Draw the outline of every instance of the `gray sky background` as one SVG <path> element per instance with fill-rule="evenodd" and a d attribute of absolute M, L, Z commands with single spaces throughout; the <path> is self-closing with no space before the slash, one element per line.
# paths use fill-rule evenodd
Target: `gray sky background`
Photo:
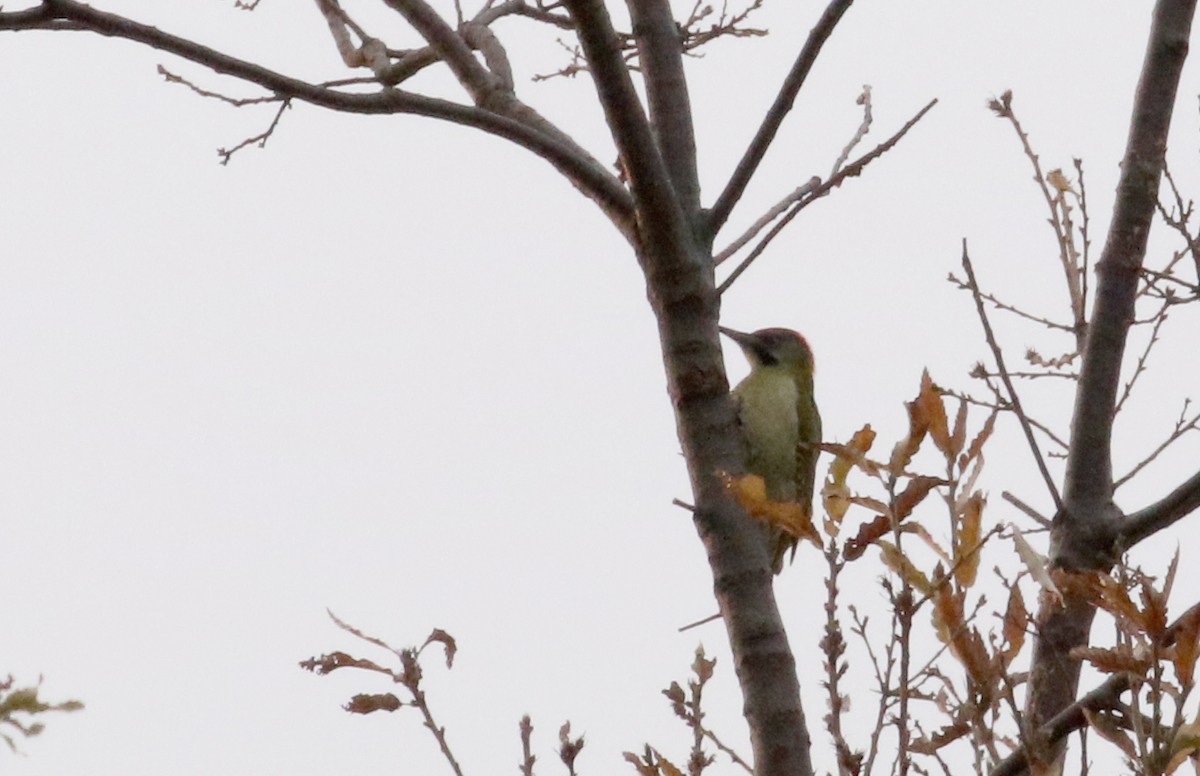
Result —
<path fill-rule="evenodd" d="M 453 671 L 427 660 L 428 696 L 468 773 L 516 769 L 519 716 L 532 713 L 541 773 L 554 773 L 556 729 L 566 719 L 587 736 L 583 772 L 612 772 L 647 740 L 681 761 L 689 738 L 658 691 L 685 675 L 698 641 L 719 659 L 709 722 L 745 752 L 739 700 L 720 624 L 678 635 L 675 628 L 715 611 L 703 552 L 687 515 L 669 502 L 688 495 L 644 286 L 630 252 L 600 214 L 539 159 L 493 138 L 423 118 L 342 116 L 297 104 L 263 150 L 247 148 L 222 168 L 214 151 L 265 129 L 273 107 L 235 109 L 162 81 L 159 62 L 205 86 L 251 96 L 255 91 L 131 43 L 78 34 L 23 33 L 0 36 L 0 637 L 0 670 L 28 683 L 44 673 L 47 699 L 82 698 L 88 710 L 59 718 L 17 758 L 0 751 L 0 771 L 18 776 L 230 773 L 445 772 L 434 744 L 413 712 L 357 718 L 338 708 L 353 694 L 391 689 L 366 675 L 311 676 L 296 662 L 332 649 L 385 658 L 332 625 L 324 608 L 399 647 L 420 642 L 436 626 L 460 640 Z M 860 2 L 846 15 L 729 229 L 729 239 L 800 181 L 826 173 L 861 120 L 855 97 L 871 84 L 876 124 L 861 151 L 888 136 L 933 96 L 942 101 L 899 147 L 802 215 L 726 296 L 724 323 L 744 330 L 777 324 L 803 330 L 813 345 L 827 440 L 843 441 L 869 421 L 890 450 L 925 366 L 939 382 L 961 388 L 984 348 L 970 298 L 945 283 L 967 237 L 983 284 L 1042 313 L 1062 311 L 1066 294 L 1043 204 L 1012 130 L 984 105 L 1007 88 L 1047 170 L 1085 159 L 1096 256 L 1102 244 L 1152 3 Z M 689 64 L 706 198 L 711 203 L 821 9 L 819 3 L 773 0 L 756 19 L 772 36 L 719 42 Z M 266 0 L 251 14 L 225 3 L 107 0 L 95 4 L 313 81 L 347 76 L 314 5 Z M 514 61 L 519 93 L 605 160 L 616 158 L 586 78 L 529 83 L 564 60 L 553 33 L 514 19 L 497 27 Z M 1198 394 L 1192 309 L 1175 313 L 1139 398 L 1118 425 L 1118 471 L 1127 470 L 1169 430 L 1185 396 Z M 801 666 L 807 712 L 826 768 L 819 682 L 820 562 L 813 552 L 778 581 Z M 989 453 L 987 520 L 1017 519 L 998 494 L 1008 488 L 1044 511 L 1050 505 L 1014 424 L 1003 424 Z M 1195 61 L 1186 70 L 1168 158 L 1187 192 L 1199 192 Z M 1193 472 L 1200 449 L 1194 434 L 1118 494 L 1121 506 L 1137 509 Z M 395 47 L 415 45 L 396 19 L 365 1 L 345 5 Z M 1012 360 L 1031 344 L 1051 354 L 1067 344 L 1010 322 L 1001 326 Z M 879 604 L 873 554 L 847 587 L 867 609 Z M 1030 394 L 1064 434 L 1070 405 L 1063 388 Z M 1160 571 L 1190 522 L 1138 556 Z M 1193 573 L 1177 585 L 1177 608 L 1195 602 L 1200 584 Z M 856 708 L 867 720 L 875 699 L 866 683 L 854 687 Z M 459 97 L 440 74 L 413 84 Z M 1158 261 L 1174 245 L 1157 226 Z M 853 676 L 868 676 L 867 664 L 852 651 Z M 731 377 L 745 374 L 740 355 L 730 352 Z"/>

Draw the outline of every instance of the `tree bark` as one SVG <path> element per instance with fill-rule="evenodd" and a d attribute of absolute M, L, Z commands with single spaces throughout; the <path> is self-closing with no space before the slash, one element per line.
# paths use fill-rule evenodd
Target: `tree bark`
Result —
<path fill-rule="evenodd" d="M 1155 7 L 1147 49 L 1137 90 L 1112 220 L 1097 269 L 1098 283 L 1092 318 L 1087 330 L 1080 379 L 1077 389 L 1061 509 L 1052 523 L 1051 563 L 1068 572 L 1112 569 L 1122 549 L 1119 542 L 1124 517 L 1113 501 L 1111 445 L 1115 405 L 1127 333 L 1134 316 L 1134 304 L 1150 227 L 1154 216 L 1170 124 L 1197 0 L 1159 0 Z M 1027 722 L 1033 732 L 1072 704 L 1078 691 L 1080 663 L 1069 651 L 1087 644 L 1095 609 L 1080 597 L 1068 594 L 1063 605 L 1044 599 L 1039 612 L 1027 706 Z M 1059 756 L 1064 747 L 1060 744 L 1041 754 Z"/>

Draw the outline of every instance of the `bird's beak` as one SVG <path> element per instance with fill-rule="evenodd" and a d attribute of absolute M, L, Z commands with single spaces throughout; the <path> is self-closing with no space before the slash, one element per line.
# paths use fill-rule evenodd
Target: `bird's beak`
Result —
<path fill-rule="evenodd" d="M 757 340 L 753 334 L 742 332 L 725 327 L 719 325 L 719 331 L 731 339 L 742 347 L 752 347 L 756 344 Z"/>

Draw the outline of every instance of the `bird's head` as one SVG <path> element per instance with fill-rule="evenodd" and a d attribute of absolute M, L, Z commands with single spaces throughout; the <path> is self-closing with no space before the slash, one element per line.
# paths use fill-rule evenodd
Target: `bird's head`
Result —
<path fill-rule="evenodd" d="M 737 343 L 750 363 L 752 370 L 762 367 L 779 366 L 792 370 L 802 370 L 811 373 L 814 367 L 812 352 L 805 338 L 797 332 L 786 328 L 768 328 L 749 333 L 741 332 L 720 326 L 720 331 Z"/>

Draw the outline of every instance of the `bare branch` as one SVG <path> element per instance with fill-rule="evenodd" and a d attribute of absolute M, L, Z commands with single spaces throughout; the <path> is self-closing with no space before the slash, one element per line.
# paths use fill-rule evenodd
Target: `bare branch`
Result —
<path fill-rule="evenodd" d="M 864 85 L 863 90 L 855 103 L 863 106 L 863 119 L 855 133 L 839 155 L 831 169 L 830 176 L 835 176 L 848 159 L 853 150 L 868 133 L 873 122 L 871 95 L 871 89 L 870 85 Z"/>
<path fill-rule="evenodd" d="M 753 0 L 740 12 L 730 15 L 724 5 L 718 19 L 706 29 L 700 29 L 700 22 L 713 14 L 712 6 L 698 0 L 688 18 L 681 26 L 684 38 L 683 43 L 683 51 L 692 56 L 703 56 L 692 52 L 720 37 L 761 37 L 767 35 L 766 29 L 741 26 L 749 16 L 762 7 L 764 0 Z"/>
<path fill-rule="evenodd" d="M 854 0 L 832 0 L 810 33 L 771 107 L 728 182 L 708 214 L 708 234 L 713 237 L 719 232 L 742 195 L 766 153 L 785 117 L 791 110 L 795 100 L 822 48 Z"/>
<path fill-rule="evenodd" d="M 804 184 L 796 188 L 769 210 L 741 235 L 726 247 L 714 255 L 714 265 L 718 266 L 742 248 L 760 232 L 792 206 L 811 194 L 821 185 L 821 179 L 817 176 L 813 176 Z"/>
<path fill-rule="evenodd" d="M 371 114 L 416 114 L 470 126 L 519 144 L 550 162 L 587 196 L 596 201 L 628 238 L 632 239 L 632 198 L 618 179 L 563 132 L 535 112 L 514 100 L 501 107 L 505 114 L 395 89 L 368 94 L 346 92 L 302 81 L 152 27 L 69 0 L 55 0 L 31 11 L 0 12 L 0 30 L 25 29 L 85 30 L 107 36 L 129 39 L 208 67 L 214 71 L 257 84 L 281 99 L 291 98 L 338 111 Z"/>
<path fill-rule="evenodd" d="M 506 91 L 502 77 L 488 71 L 472 54 L 471 48 L 461 35 L 451 27 L 423 0 L 384 0 L 385 4 L 395 10 L 418 32 L 449 67 L 475 104 L 481 107 L 491 107 L 498 91 Z"/>
<path fill-rule="evenodd" d="M 534 776 L 534 772 L 533 767 L 537 757 L 531 753 L 531 737 L 533 728 L 530 716 L 527 714 L 521 718 L 519 725 L 520 738 L 522 745 L 522 761 L 518 768 L 523 776 Z"/>
<path fill-rule="evenodd" d="M 236 152 L 255 143 L 261 148 L 265 147 L 266 141 L 272 136 L 280 121 L 284 112 L 291 107 L 291 99 L 285 99 L 281 103 L 274 117 L 266 130 L 260 134 L 247 138 L 231 148 L 218 150 L 218 154 L 221 158 L 221 164 L 225 166 Z"/>
<path fill-rule="evenodd" d="M 888 139 L 869 152 L 843 168 L 835 175 L 812 191 L 810 195 L 797 202 L 791 209 L 763 238 L 748 255 L 718 287 L 718 294 L 724 293 L 753 262 L 800 211 L 838 186 L 848 178 L 858 176 L 867 165 L 894 147 L 899 140 L 937 104 L 938 100 L 934 98 Z"/>
<path fill-rule="evenodd" d="M 242 107 L 250 105 L 279 102 L 281 98 L 277 96 L 270 96 L 247 98 L 237 98 L 222 93 L 204 89 L 185 78 L 168 70 L 164 65 L 159 65 L 156 70 L 167 82 L 183 85 L 196 94 L 203 97 L 215 99 L 236 107 Z"/>
<path fill-rule="evenodd" d="M 1038 155 L 1034 151 L 1027 135 L 1012 109 L 1012 92 L 1006 91 L 1000 98 L 989 101 L 989 107 L 999 116 L 1008 120 L 1019 138 L 1025 153 L 1034 168 L 1034 179 L 1043 195 L 1050 214 L 1048 222 L 1054 231 L 1065 276 L 1074 323 L 1072 330 L 1078 339 L 1082 337 L 1086 320 L 1086 299 L 1084 295 L 1084 280 L 1080 265 L 1080 258 L 1075 251 L 1066 193 L 1072 190 L 1059 169 L 1047 175 L 1043 174 Z M 1077 346 L 1083 344 L 1078 340 Z M 1055 190 L 1052 194 L 1052 183 Z"/>
<path fill-rule="evenodd" d="M 576 23 L 581 44 L 587 56 L 600 101 L 622 160 L 623 172 L 628 176 L 644 229 L 678 238 L 674 245 L 686 245 L 691 241 L 686 235 L 692 232 L 685 225 L 684 215 L 674 195 L 665 163 L 656 145 L 647 119 L 625 63 L 619 39 L 602 0 L 566 0 L 566 7 Z"/>
<path fill-rule="evenodd" d="M 1195 414 L 1190 420 L 1185 420 L 1187 409 L 1190 404 L 1190 400 L 1185 400 L 1184 408 L 1170 435 L 1130 471 L 1113 483 L 1114 490 L 1130 480 L 1167 448 L 1187 432 L 1200 428 L 1200 413 Z"/>
<path fill-rule="evenodd" d="M 1017 316 L 1052 329 L 1074 334 L 1074 326 L 1062 324 L 1046 318 L 1029 313 L 1014 306 L 1004 302 L 991 293 L 984 292 L 980 289 L 979 294 L 982 299 L 988 302 L 996 309 L 1013 314 Z M 971 291 L 970 286 L 951 272 L 946 280 L 961 290 Z"/>
<path fill-rule="evenodd" d="M 1133 319 L 1138 277 L 1156 204 L 1164 151 L 1180 73 L 1187 50 L 1188 34 L 1196 0 L 1159 0 L 1155 12 L 1155 19 L 1136 99 L 1133 123 L 1121 171 L 1117 200 L 1105 248 L 1097 266 L 1098 284 L 1093 320 L 1089 326 L 1073 422 L 1072 448 L 1066 475 L 1067 487 L 1080 502 L 1108 503 L 1112 492 L 1111 428 L 1128 328 Z"/>
<path fill-rule="evenodd" d="M 1073 732 L 1086 728 L 1089 724 L 1085 713 L 1121 709 L 1120 696 L 1131 687 L 1136 676 L 1127 672 L 1113 674 L 1097 687 L 1065 708 L 1042 726 L 1034 735 L 1035 739 L 1049 745 L 1059 744 Z M 1194 604 L 1177 617 L 1166 629 L 1161 638 L 1157 640 L 1157 647 L 1165 649 L 1175 645 L 1181 635 L 1186 633 L 1190 623 L 1195 620 L 1200 604 Z M 1030 772 L 1027 747 L 1021 747 L 990 771 L 989 776 L 1016 776 Z M 1195 487 L 1200 493 L 1200 473 L 1192 479 L 1198 481 Z"/>
<path fill-rule="evenodd" d="M 1200 472 L 1197 472 L 1160 501 L 1129 515 L 1123 523 L 1120 530 L 1121 547 L 1129 549 L 1155 533 L 1168 527 L 1200 507 Z"/>
<path fill-rule="evenodd" d="M 1114 674 L 1098 687 L 1067 707 L 1046 723 L 1037 733 L 1047 744 L 1054 744 L 1063 740 L 1072 733 L 1087 727 L 1088 723 L 1085 712 L 1091 712 L 1115 708 L 1122 693 L 1129 689 L 1131 681 L 1129 674 Z M 1029 772 L 1030 766 L 1027 749 L 1023 747 L 1007 757 L 989 772 L 989 776 L 1018 776 Z"/>
<path fill-rule="evenodd" d="M 1044 529 L 1050 529 L 1051 521 L 1040 514 L 1032 507 L 1015 495 L 1008 491 L 1003 491 L 1001 495 L 1003 499 L 1007 501 L 1039 525 Z"/>
<path fill-rule="evenodd" d="M 1045 462 L 1028 419 L 1021 406 L 1019 398 L 1004 362 L 1002 353 L 988 320 L 984 304 L 968 253 L 965 239 L 963 245 L 962 263 L 967 276 L 967 282 L 974 297 L 979 317 L 988 343 L 1008 393 L 1008 400 L 1021 425 L 1036 463 L 1057 509 L 1061 509 L 1062 501 L 1057 488 Z"/>
<path fill-rule="evenodd" d="M 1113 563 L 1122 514 L 1113 502 L 1112 453 L 1113 416 L 1129 325 L 1134 317 L 1137 287 L 1157 198 L 1165 149 L 1197 0 L 1157 0 L 1131 116 L 1131 125 L 1120 173 L 1115 205 L 1104 249 L 1096 267 L 1098 279 L 1091 320 L 1087 325 L 1081 376 L 1077 386 L 1064 484 L 1065 506 L 1055 516 L 1050 545 L 1053 565 L 1072 570 L 1108 569 Z M 1035 727 L 1057 718 L 1079 691 L 1080 661 L 1070 654 L 1074 648 L 1087 644 L 1095 612 L 1090 603 L 1070 594 L 1062 606 L 1044 604 L 1038 618 L 1042 624 L 1035 640 L 1027 701 L 1027 719 Z"/>
<path fill-rule="evenodd" d="M 1198 281 L 1200 281 L 1200 234 L 1193 235 L 1187 226 L 1188 221 L 1193 212 L 1193 204 L 1190 200 L 1185 207 L 1181 194 L 1164 158 L 1163 173 L 1172 193 L 1177 215 L 1173 216 L 1168 213 L 1162 203 L 1158 201 L 1158 208 L 1165 222 L 1182 236 L 1195 265 Z"/>
<path fill-rule="evenodd" d="M 700 191 L 696 159 L 696 148 L 691 106 L 682 60 L 682 36 L 667 0 L 628 0 L 629 7 L 649 108 L 651 126 L 674 190 L 689 222 L 699 216 Z"/>
<path fill-rule="evenodd" d="M 1168 318 L 1167 311 L 1168 304 L 1165 303 L 1154 317 L 1150 336 L 1142 352 L 1137 359 L 1134 372 L 1126 383 L 1120 397 L 1115 405 L 1114 414 L 1119 413 L 1130 396 L 1135 385 L 1146 369 L 1146 364 L 1150 354 L 1159 340 L 1160 329 Z M 1114 483 L 1114 488 L 1119 487 L 1119 483 Z"/>

